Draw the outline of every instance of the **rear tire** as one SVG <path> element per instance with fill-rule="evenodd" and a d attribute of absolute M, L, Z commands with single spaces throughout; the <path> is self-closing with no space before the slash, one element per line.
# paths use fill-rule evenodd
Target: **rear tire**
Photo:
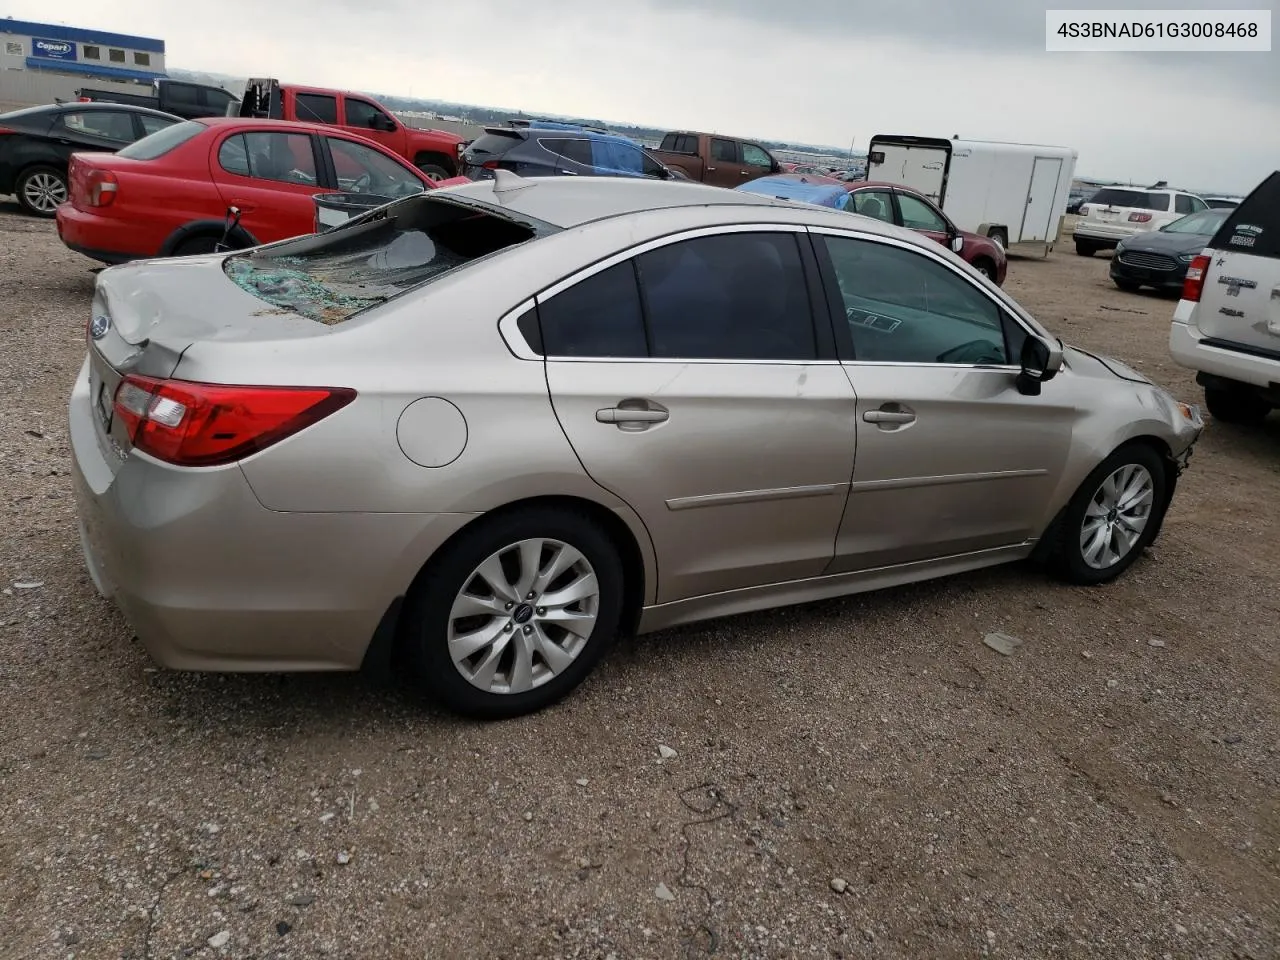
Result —
<path fill-rule="evenodd" d="M 1075 248 L 1077 255 L 1085 257 L 1093 257 L 1099 248 L 1095 245 L 1089 242 L 1081 240 L 1075 240 Z"/>
<path fill-rule="evenodd" d="M 1205 389 L 1205 399 L 1207 408 L 1214 419 L 1226 423 L 1245 425 L 1255 425 L 1261 423 L 1268 415 L 1273 407 L 1268 401 L 1245 388 L 1233 388 L 1215 387 Z"/>
<path fill-rule="evenodd" d="M 418 169 L 430 179 L 437 182 L 450 178 L 450 174 L 442 167 L 438 165 L 427 163 L 422 164 L 418 164 Z"/>
<path fill-rule="evenodd" d="M 57 207 L 68 199 L 68 185 L 65 172 L 48 165 L 35 165 L 23 170 L 16 180 L 14 187 L 16 197 L 21 208 L 30 215 L 46 218 L 51 218 L 56 215 Z"/>
<path fill-rule="evenodd" d="M 487 720 L 509 718 L 537 711 L 553 704 L 578 686 L 601 660 L 617 634 L 623 603 L 623 563 L 609 535 L 589 517 L 572 509 L 540 507 L 481 519 L 434 558 L 409 594 L 405 618 L 405 650 L 427 692 L 446 707 L 465 716 Z M 546 575 L 559 565 L 565 568 L 546 582 L 529 584 L 534 567 Z M 583 599 L 557 604 L 556 594 L 574 596 L 581 591 Z M 575 621 L 576 632 L 560 626 Z"/>
<path fill-rule="evenodd" d="M 210 234 L 205 234 L 184 239 L 174 249 L 171 255 L 175 257 L 182 257 L 214 253 L 221 237 Z"/>
<path fill-rule="evenodd" d="M 1151 447 L 1141 444 L 1127 444 L 1114 451 L 1085 478 L 1063 513 L 1051 565 L 1058 577 L 1075 584 L 1094 585 L 1111 581 L 1127 570 L 1158 533 L 1167 504 L 1168 478 L 1164 461 Z"/>

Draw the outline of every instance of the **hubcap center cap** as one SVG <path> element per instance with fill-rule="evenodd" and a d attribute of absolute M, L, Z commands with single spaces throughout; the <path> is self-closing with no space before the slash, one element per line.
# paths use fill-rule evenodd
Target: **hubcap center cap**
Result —
<path fill-rule="evenodd" d="M 518 624 L 522 625 L 527 623 L 532 619 L 534 612 L 534 608 L 530 605 L 526 603 L 521 603 L 515 610 L 513 614 L 513 620 Z"/>

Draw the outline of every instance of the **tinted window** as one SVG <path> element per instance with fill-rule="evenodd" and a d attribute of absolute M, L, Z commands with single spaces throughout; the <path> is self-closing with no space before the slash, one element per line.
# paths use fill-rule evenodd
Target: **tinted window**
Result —
<path fill-rule="evenodd" d="M 676 145 L 679 138 L 677 134 L 666 134 L 663 139 L 660 146 L 660 149 L 666 151 L 675 151 L 678 149 Z"/>
<path fill-rule="evenodd" d="M 130 113 L 103 110 L 101 111 L 71 112 L 62 114 L 62 124 L 70 131 L 80 134 L 129 144 L 135 140 L 133 121 Z"/>
<path fill-rule="evenodd" d="M 1168 194 L 1156 193 L 1140 190 L 1117 188 L 1102 188 L 1089 201 L 1090 205 L 1106 205 L 1144 209 L 1162 212 L 1168 212 L 1170 198 Z"/>
<path fill-rule="evenodd" d="M 236 98 L 228 92 L 220 90 L 206 90 L 205 95 L 207 104 L 212 107 L 223 110 Z"/>
<path fill-rule="evenodd" d="M 144 136 L 148 136 L 152 134 L 170 127 L 174 125 L 175 121 L 166 118 L 143 114 L 139 114 L 138 117 L 144 132 Z"/>
<path fill-rule="evenodd" d="M 546 149 L 561 158 L 586 167 L 591 167 L 593 163 L 592 149 L 589 141 L 580 139 L 557 139 L 541 139 L 540 144 Z"/>
<path fill-rule="evenodd" d="M 699 149 L 699 137 L 692 135 L 683 135 L 678 142 L 677 151 L 697 156 Z"/>
<path fill-rule="evenodd" d="M 868 362 L 1008 364 L 1001 309 L 997 304 L 958 275 L 921 254 L 885 243 L 827 236 L 826 240 L 854 346 L 854 359 Z"/>
<path fill-rule="evenodd" d="M 852 194 L 854 212 L 889 223 L 893 223 L 893 211 L 891 197 L 887 191 L 875 190 L 861 190 Z"/>
<path fill-rule="evenodd" d="M 260 179 L 311 186 L 317 183 L 316 173 L 310 137 L 304 134 L 265 132 L 253 132 L 229 137 L 219 149 L 219 164 L 229 173 Z"/>
<path fill-rule="evenodd" d="M 652 357 L 679 359 L 814 359 L 816 348 L 811 309 L 796 237 L 790 234 L 744 233 L 700 238 L 678 242 L 638 256 L 637 264 L 644 296 Z"/>
<path fill-rule="evenodd" d="M 768 168 L 772 168 L 772 161 L 768 153 L 757 145 L 744 143 L 742 146 L 742 162 L 748 165 Z"/>
<path fill-rule="evenodd" d="M 297 120 L 301 121 L 337 125 L 337 97 L 318 94 L 308 94 L 298 93 L 295 98 L 295 115 Z"/>
<path fill-rule="evenodd" d="M 641 305 L 636 279 L 634 262 L 629 260 L 593 275 L 539 304 L 538 308 L 544 352 L 547 356 L 644 358 L 648 355 Z"/>
<path fill-rule="evenodd" d="M 351 98 L 346 98 L 346 108 L 347 125 L 361 128 L 376 129 L 375 125 L 379 122 L 379 118 L 387 118 L 387 114 L 368 102 Z"/>
<path fill-rule="evenodd" d="M 326 137 L 338 179 L 339 189 L 347 192 L 371 194 L 397 198 L 425 190 L 421 181 L 399 163 L 370 147 L 334 137 Z"/>
<path fill-rule="evenodd" d="M 1191 213 L 1196 209 L 1193 204 L 1191 195 L 1179 194 L 1174 197 L 1175 203 L 1174 209 L 1176 213 L 1186 214 Z"/>
<path fill-rule="evenodd" d="M 924 201 L 912 195 L 900 192 L 897 194 L 903 225 L 910 229 L 943 233 L 948 232 L 947 224 L 940 214 Z"/>
<path fill-rule="evenodd" d="M 737 146 L 735 142 L 726 140 L 713 138 L 711 141 L 711 152 L 713 160 L 725 162 L 738 162 Z"/>
<path fill-rule="evenodd" d="M 180 83 L 170 82 L 164 85 L 164 99 L 172 104 L 186 106 L 194 106 L 198 104 L 198 91 L 196 87 Z"/>
<path fill-rule="evenodd" d="M 155 133 L 148 135 L 119 151 L 119 156 L 140 160 L 149 160 L 157 158 L 204 132 L 207 128 L 202 124 L 192 121 L 173 124 Z M 150 118 L 144 118 L 144 124 Z"/>
<path fill-rule="evenodd" d="M 514 146 L 524 141 L 519 136 L 485 133 L 475 139 L 467 148 L 467 153 L 482 161 L 486 159 L 503 155 Z"/>
<path fill-rule="evenodd" d="M 1239 206 L 1229 212 L 1226 221 L 1210 243 L 1213 248 L 1250 254 L 1256 256 L 1280 259 L 1280 172 L 1276 172 L 1255 189 Z"/>

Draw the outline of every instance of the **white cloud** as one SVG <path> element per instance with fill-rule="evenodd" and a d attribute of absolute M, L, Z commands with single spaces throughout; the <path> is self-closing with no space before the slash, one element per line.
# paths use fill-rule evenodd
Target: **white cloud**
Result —
<path fill-rule="evenodd" d="M 1274 61 L 1142 58 L 1108 54 L 1047 54 L 1029 15 L 1011 26 L 997 5 L 974 3 L 961 31 L 928 22 L 926 3 L 879 5 L 874 24 L 806 4 L 793 8 L 771 1 L 767 19 L 743 3 L 710 10 L 715 0 L 637 0 L 627 4 L 470 0 L 465 4 L 432 5 L 385 0 L 375 8 L 345 0 L 264 3 L 259 0 L 222 0 L 215 16 L 196 15 L 169 0 L 116 0 L 108 17 L 101 4 L 64 0 L 57 15 L 74 25 L 163 37 L 170 66 L 254 76 L 613 120 L 841 145 L 855 138 L 861 148 L 874 133 L 911 133 L 1061 144 L 1078 149 L 1080 173 L 1146 182 L 1161 179 L 1197 189 L 1247 190 L 1276 168 L 1280 149 L 1280 105 L 1272 94 L 1246 99 L 1248 77 L 1274 74 Z M 40 20 L 47 6 L 27 0 L 10 1 L 13 17 Z M 940 21 L 956 4 L 937 0 Z"/>

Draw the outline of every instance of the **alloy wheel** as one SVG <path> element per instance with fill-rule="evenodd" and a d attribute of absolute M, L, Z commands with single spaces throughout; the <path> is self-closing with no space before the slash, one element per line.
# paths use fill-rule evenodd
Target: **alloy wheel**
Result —
<path fill-rule="evenodd" d="M 1131 552 L 1140 539 L 1153 513 L 1155 484 L 1147 468 L 1140 464 L 1130 463 L 1119 468 L 1106 477 L 1091 499 L 1085 512 L 1080 534 L 1081 553 L 1086 564 L 1093 569 L 1105 570 L 1120 562 Z"/>
<path fill-rule="evenodd" d="M 23 197 L 32 208 L 43 214 L 54 214 L 59 205 L 67 200 L 67 188 L 65 182 L 54 173 L 38 172 L 28 177 L 23 187 Z"/>
<path fill-rule="evenodd" d="M 595 572 L 585 556 L 571 545 L 555 539 L 524 539 L 492 554 L 470 574 L 452 604 L 448 620 L 448 650 L 455 667 L 470 684 L 492 694 L 519 694 L 537 688 L 568 669 L 585 649 L 596 624 L 600 602 L 600 588 Z"/>

